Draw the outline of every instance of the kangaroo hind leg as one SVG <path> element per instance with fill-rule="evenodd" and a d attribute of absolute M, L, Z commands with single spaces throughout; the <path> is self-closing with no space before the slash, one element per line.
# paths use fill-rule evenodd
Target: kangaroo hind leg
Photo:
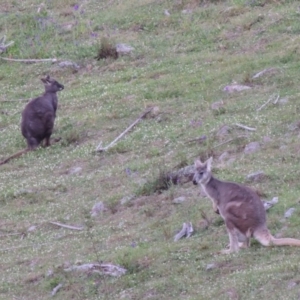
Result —
<path fill-rule="evenodd" d="M 230 222 L 226 222 L 225 221 L 227 230 L 229 237 L 229 243 L 230 241 L 229 249 L 227 249 L 221 250 L 221 253 L 224 254 L 229 254 L 234 252 L 238 252 L 239 250 L 239 246 L 238 233 L 236 228 Z"/>

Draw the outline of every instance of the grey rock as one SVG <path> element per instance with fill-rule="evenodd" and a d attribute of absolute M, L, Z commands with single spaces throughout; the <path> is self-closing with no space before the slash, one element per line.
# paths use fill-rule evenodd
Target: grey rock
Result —
<path fill-rule="evenodd" d="M 229 93 L 238 92 L 250 89 L 252 88 L 249 86 L 234 84 L 231 85 L 225 86 L 223 90 L 224 91 Z"/>
<path fill-rule="evenodd" d="M 76 69 L 80 69 L 80 66 L 77 64 L 71 61 L 63 61 L 59 63 L 58 66 L 62 68 L 69 67 L 75 68 Z"/>
<path fill-rule="evenodd" d="M 220 162 L 224 162 L 229 159 L 229 155 L 230 156 L 228 152 L 226 151 L 224 152 L 220 155 L 218 159 Z"/>
<path fill-rule="evenodd" d="M 100 213 L 106 210 L 104 205 L 102 201 L 99 201 L 101 202 L 96 203 L 93 207 L 91 211 L 91 216 L 94 217 L 98 216 Z"/>
<path fill-rule="evenodd" d="M 68 173 L 72 175 L 75 174 L 76 174 L 82 171 L 82 168 L 80 167 L 74 167 L 70 169 Z"/>
<path fill-rule="evenodd" d="M 254 182 L 258 182 L 265 178 L 265 173 L 262 171 L 258 171 L 253 173 L 252 173 L 248 175 L 247 176 L 247 180 L 250 181 Z"/>
<path fill-rule="evenodd" d="M 286 218 L 290 218 L 294 212 L 295 210 L 295 208 L 290 208 L 285 212 L 284 217 Z"/>
<path fill-rule="evenodd" d="M 37 228 L 37 226 L 34 225 L 30 226 L 27 230 L 27 232 L 34 232 Z"/>
<path fill-rule="evenodd" d="M 128 195 L 130 196 L 125 196 L 120 200 L 120 204 L 123 205 L 127 204 L 129 202 L 135 198 L 135 195 Z"/>
<path fill-rule="evenodd" d="M 216 268 L 218 266 L 214 263 L 210 263 L 212 264 L 207 264 L 206 269 L 206 271 L 208 271 Z"/>
<path fill-rule="evenodd" d="M 171 202 L 175 204 L 180 204 L 184 202 L 185 200 L 186 202 L 186 197 L 182 197 L 184 196 L 176 198 Z"/>
<path fill-rule="evenodd" d="M 284 105 L 288 103 L 289 101 L 290 100 L 286 97 L 284 98 L 279 99 L 278 103 L 281 105 Z"/>
<path fill-rule="evenodd" d="M 116 51 L 120 54 L 125 54 L 123 55 L 130 54 L 134 49 L 134 48 L 128 45 L 124 44 L 120 43 L 122 44 L 116 44 Z"/>
<path fill-rule="evenodd" d="M 230 133 L 231 128 L 227 125 L 222 125 L 224 126 L 221 126 L 216 135 L 218 136 L 216 137 L 222 138 Z"/>
<path fill-rule="evenodd" d="M 260 146 L 259 142 L 251 142 L 245 146 L 244 153 L 247 154 L 251 154 L 256 152 L 260 150 Z"/>

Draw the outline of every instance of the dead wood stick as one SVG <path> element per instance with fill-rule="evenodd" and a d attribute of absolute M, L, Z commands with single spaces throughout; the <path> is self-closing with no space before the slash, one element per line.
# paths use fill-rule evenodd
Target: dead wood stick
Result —
<path fill-rule="evenodd" d="M 151 108 L 147 110 L 136 120 L 124 131 L 116 138 L 107 146 L 106 147 L 102 147 L 102 142 L 100 142 L 96 149 L 96 152 L 102 152 L 106 151 L 110 148 L 128 132 L 139 122 L 149 113 L 152 111 L 153 107 L 151 107 Z"/>
<path fill-rule="evenodd" d="M 27 248 L 36 246 L 34 245 L 28 245 L 24 246 L 20 246 L 12 247 L 8 248 L 0 249 L 0 252 L 2 252 L 14 250 Z M 37 246 L 43 246 L 49 244 L 47 243 L 44 243 L 36 245 Z"/>
<path fill-rule="evenodd" d="M 236 126 L 249 131 L 256 131 L 256 128 L 252 128 L 244 125 L 242 124 L 237 123 L 235 124 Z"/>
<path fill-rule="evenodd" d="M 274 99 L 274 96 L 271 96 L 268 100 L 267 102 L 266 102 L 257 109 L 257 111 L 259 111 L 263 108 L 270 102 L 272 102 L 270 101 Z M 274 103 L 278 101 L 279 95 L 278 96 Z"/>
<path fill-rule="evenodd" d="M 0 102 L 18 102 L 27 101 L 27 102 L 31 99 L 15 99 L 11 100 L 3 99 L 5 100 L 0 100 Z"/>
<path fill-rule="evenodd" d="M 6 234 L 2 234 L 1 233 L 0 238 L 2 237 L 5 237 L 18 235 L 22 235 L 25 234 L 21 232 L 19 233 L 14 233 Z"/>
<path fill-rule="evenodd" d="M 242 135 L 238 136 L 234 138 L 227 140 L 213 147 L 213 149 L 217 148 L 218 147 L 231 142 L 237 139 L 243 138 L 247 138 L 247 136 L 245 135 Z"/>
<path fill-rule="evenodd" d="M 56 58 L 42 59 L 15 59 L 3 57 L 0 56 L 1 59 L 3 60 L 17 62 L 33 63 L 42 62 L 50 62 L 54 63 L 58 61 L 57 60 Z"/>
<path fill-rule="evenodd" d="M 279 93 L 277 96 L 277 97 L 273 103 L 276 104 L 277 104 L 278 101 L 280 97 Z"/>
<path fill-rule="evenodd" d="M 82 230 L 85 228 L 83 227 L 78 227 L 65 224 L 61 224 L 63 223 L 49 221 L 50 224 L 57 225 L 57 226 L 73 230 Z"/>

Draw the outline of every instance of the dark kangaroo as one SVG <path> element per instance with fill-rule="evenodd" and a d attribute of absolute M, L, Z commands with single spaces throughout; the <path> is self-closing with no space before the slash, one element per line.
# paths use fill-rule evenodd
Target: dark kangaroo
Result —
<path fill-rule="evenodd" d="M 44 146 L 50 146 L 50 138 L 53 130 L 57 107 L 57 102 L 58 100 L 56 92 L 63 90 L 64 86 L 48 76 L 41 79 L 45 87 L 45 91 L 43 95 L 31 100 L 25 107 L 22 113 L 21 130 L 22 134 L 27 142 L 27 148 L 20 151 L 0 162 L 0 165 L 7 163 L 8 161 L 25 153 L 36 149 L 40 145 L 43 140 L 44 142 Z"/>
<path fill-rule="evenodd" d="M 266 222 L 266 213 L 262 202 L 257 193 L 248 187 L 234 182 L 227 182 L 216 179 L 211 172 L 211 167 L 212 157 L 203 163 L 199 160 L 195 160 L 195 174 L 193 180 L 194 185 L 200 183 L 207 196 L 212 200 L 214 211 L 219 213 L 224 220 L 229 237 L 230 243 L 229 249 L 222 250 L 222 253 L 228 253 L 237 252 L 241 248 L 246 248 L 250 246 L 250 238 L 253 237 L 257 240 L 264 246 L 281 246 L 285 245 L 294 246 L 300 246 L 300 240 L 291 238 L 276 238 L 272 236 L 267 227 Z"/>

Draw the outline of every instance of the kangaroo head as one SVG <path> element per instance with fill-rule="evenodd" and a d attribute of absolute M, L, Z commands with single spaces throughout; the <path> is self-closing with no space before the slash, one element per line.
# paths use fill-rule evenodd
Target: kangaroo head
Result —
<path fill-rule="evenodd" d="M 44 84 L 46 93 L 47 92 L 55 92 L 60 91 L 64 89 L 64 86 L 56 81 L 57 80 L 52 79 L 48 74 L 46 78 L 41 78 L 41 80 Z"/>
<path fill-rule="evenodd" d="M 204 184 L 208 183 L 211 178 L 212 174 L 211 173 L 211 168 L 212 158 L 211 156 L 208 160 L 203 163 L 199 160 L 196 160 L 194 164 L 195 168 L 195 173 L 193 179 L 193 184 L 197 185 L 198 183 L 203 184 Z"/>

